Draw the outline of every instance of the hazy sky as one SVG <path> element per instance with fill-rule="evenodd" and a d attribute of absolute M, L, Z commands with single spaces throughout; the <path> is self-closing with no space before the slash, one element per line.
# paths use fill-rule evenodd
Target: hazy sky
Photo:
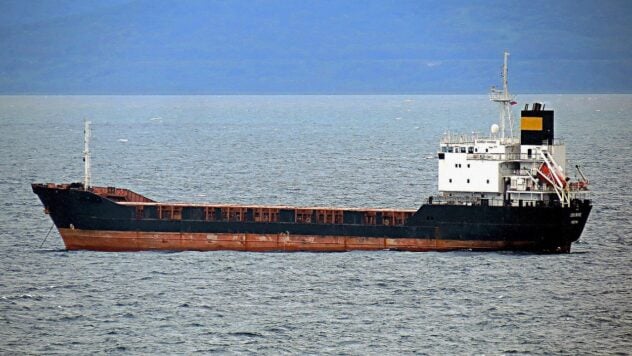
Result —
<path fill-rule="evenodd" d="M 102 1 L 0 1 L 0 93 L 118 94 L 267 93 L 485 93 L 490 85 L 498 83 L 503 50 L 510 50 L 510 84 L 515 93 L 632 92 L 632 1 L 465 1 L 404 1 L 304 1 L 281 0 L 243 1 L 184 1 L 130 0 Z"/>

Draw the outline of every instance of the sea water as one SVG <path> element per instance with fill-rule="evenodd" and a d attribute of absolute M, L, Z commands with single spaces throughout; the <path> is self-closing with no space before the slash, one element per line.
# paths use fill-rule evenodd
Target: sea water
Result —
<path fill-rule="evenodd" d="M 581 239 L 573 245 L 572 254 L 548 255 L 504 252 L 488 253 L 465 251 L 443 253 L 371 252 L 328 253 L 158 252 L 128 253 L 68 252 L 29 184 L 36 182 L 73 182 L 83 180 L 83 119 L 92 121 L 92 184 L 126 187 L 157 200 L 173 201 L 314 206 L 418 208 L 436 189 L 436 152 L 441 135 L 446 131 L 485 134 L 498 117 L 497 107 L 484 96 L 396 96 L 0 96 L 0 354 L 181 353 L 406 354 L 545 354 L 628 353 L 632 348 L 631 214 L 630 173 L 632 166 L 632 95 L 519 95 L 515 116 L 526 102 L 541 101 L 556 111 L 556 135 L 567 143 L 570 176 L 575 176 L 574 165 L 579 164 L 590 181 L 594 208 Z"/>

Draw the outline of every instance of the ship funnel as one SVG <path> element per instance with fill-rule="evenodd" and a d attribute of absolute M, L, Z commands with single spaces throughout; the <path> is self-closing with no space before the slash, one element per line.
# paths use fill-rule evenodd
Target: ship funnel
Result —
<path fill-rule="evenodd" d="M 530 111 L 527 103 L 524 110 L 521 111 L 521 119 L 520 123 L 521 135 L 521 145 L 552 145 L 554 138 L 554 110 L 544 110 L 544 104 L 534 102 Z"/>

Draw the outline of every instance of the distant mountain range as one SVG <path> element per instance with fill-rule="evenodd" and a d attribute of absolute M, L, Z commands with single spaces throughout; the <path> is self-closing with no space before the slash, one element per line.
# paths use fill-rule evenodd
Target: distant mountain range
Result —
<path fill-rule="evenodd" d="M 235 1 L 72 1 L 61 0 L 36 2 L 6 1 L 0 2 L 0 94 L 177 94 L 360 93 L 485 93 L 491 84 L 499 84 L 503 50 L 510 50 L 510 84 L 515 93 L 632 92 L 632 1 L 385 1 L 289 1 L 285 0 Z"/>

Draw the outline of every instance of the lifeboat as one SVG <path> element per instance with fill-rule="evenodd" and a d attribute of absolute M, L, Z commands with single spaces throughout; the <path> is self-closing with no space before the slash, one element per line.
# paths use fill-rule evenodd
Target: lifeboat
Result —
<path fill-rule="evenodd" d="M 543 162 L 538 171 L 538 177 L 542 180 L 547 181 L 547 184 L 552 185 L 551 182 L 557 183 L 558 179 L 561 183 L 562 187 L 566 188 L 567 180 L 563 172 L 559 168 L 551 167 Z M 555 178 L 553 177 L 557 177 L 557 180 Z"/>

